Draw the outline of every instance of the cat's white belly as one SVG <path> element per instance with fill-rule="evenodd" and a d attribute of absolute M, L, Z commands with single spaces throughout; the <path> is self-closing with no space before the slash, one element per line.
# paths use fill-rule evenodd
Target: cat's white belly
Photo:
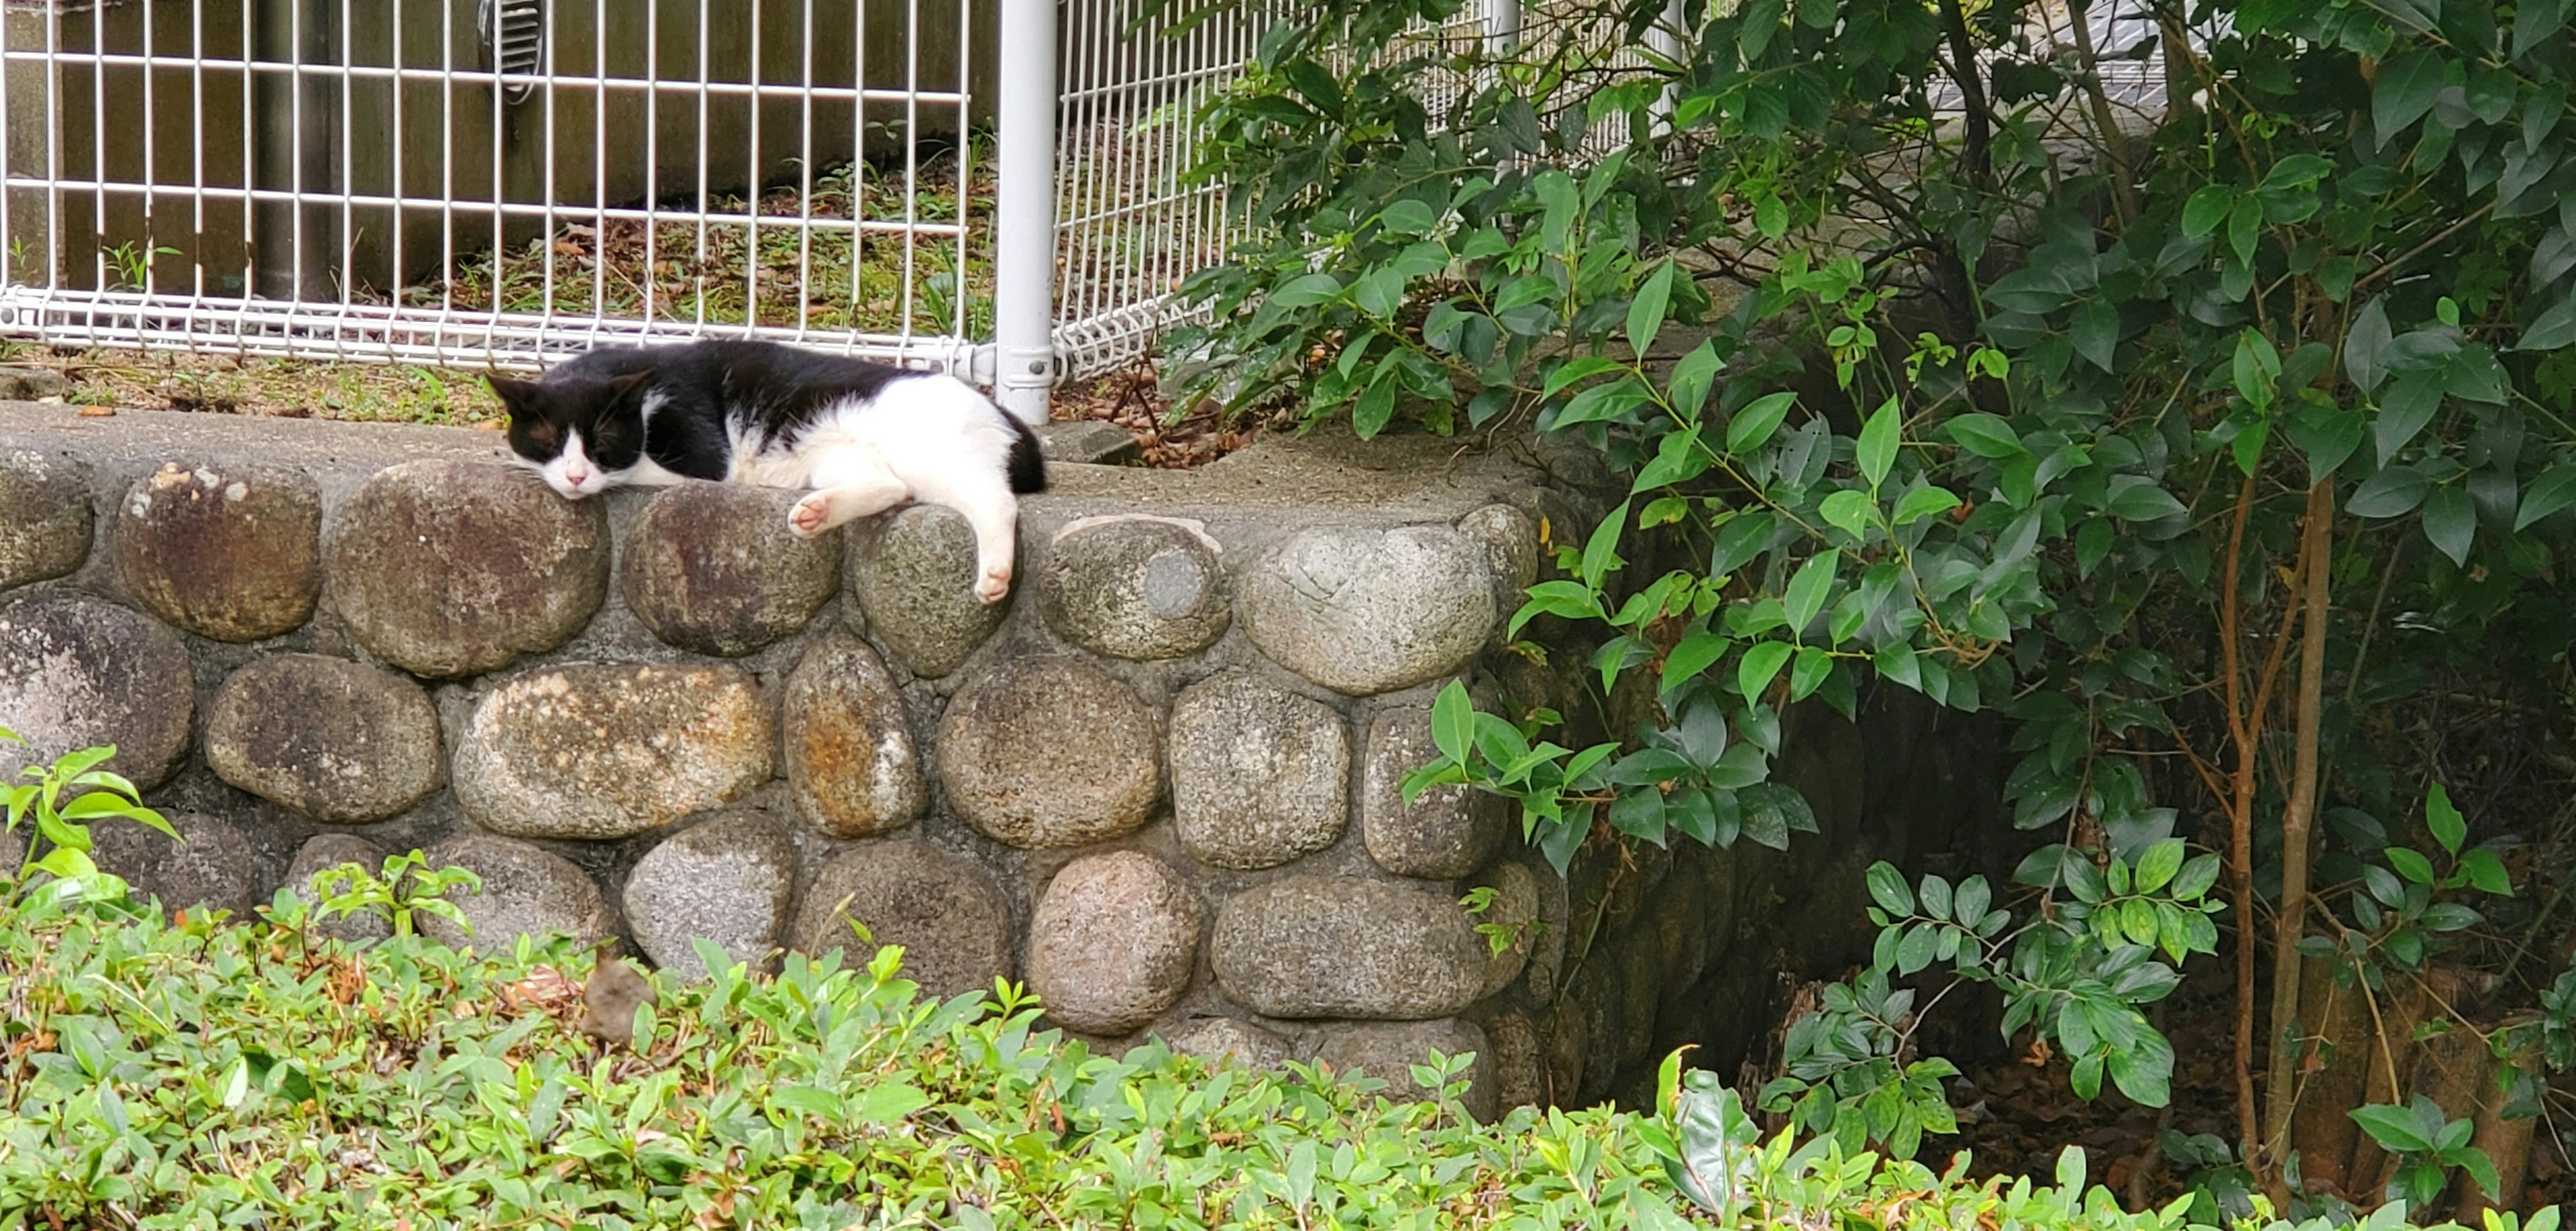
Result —
<path fill-rule="evenodd" d="M 669 470 L 652 459 L 648 454 L 640 457 L 635 466 L 619 474 L 618 482 L 623 485 L 648 486 L 658 487 L 675 485 L 689 481 L 688 477 Z"/>

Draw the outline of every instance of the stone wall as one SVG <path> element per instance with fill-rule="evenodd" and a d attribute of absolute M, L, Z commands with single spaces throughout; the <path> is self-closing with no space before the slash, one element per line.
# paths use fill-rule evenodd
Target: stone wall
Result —
<path fill-rule="evenodd" d="M 1396 782 L 1431 755 L 1427 706 L 1447 680 L 1540 701 L 1573 689 L 1584 655 L 1571 646 L 1547 669 L 1500 648 L 1500 622 L 1541 567 L 1541 527 L 1592 524 L 1580 468 L 1420 442 L 1269 441 L 1197 472 L 1057 464 L 1054 490 L 1023 503 L 1018 586 L 997 608 L 970 598 L 971 534 L 949 511 L 909 506 L 809 542 L 784 531 L 787 493 L 703 484 L 568 503 L 505 464 L 496 432 L 0 405 L 0 721 L 32 742 L 0 748 L 0 771 L 101 742 L 186 836 L 181 846 L 130 827 L 101 827 L 98 858 L 169 905 L 246 909 L 323 867 L 413 849 L 481 874 L 484 892 L 462 903 L 483 946 L 546 930 L 619 937 L 665 969 L 696 971 L 701 936 L 743 961 L 850 945 L 852 919 L 907 951 L 911 975 L 939 995 L 1024 979 L 1065 1030 L 1109 1044 L 1146 1038 L 1263 1061 L 1317 1059 L 1394 1080 L 1429 1047 L 1480 1053 L 1475 1107 L 1632 1094 L 1660 1044 L 1707 1039 L 1703 1019 L 1758 1037 L 1783 954 L 1816 938 L 1776 912 L 1805 882 L 1840 886 L 1823 906 L 1859 920 L 1859 742 L 1837 718 L 1796 739 L 1788 772 L 1815 794 L 1828 839 L 1793 852 L 1598 854 L 1561 880 L 1527 849 L 1496 800 L 1446 791 L 1404 806 Z M 1481 921 L 1459 904 L 1478 885 L 1497 891 Z M 1511 948 L 1492 954 L 1479 922 L 1514 928 Z"/>

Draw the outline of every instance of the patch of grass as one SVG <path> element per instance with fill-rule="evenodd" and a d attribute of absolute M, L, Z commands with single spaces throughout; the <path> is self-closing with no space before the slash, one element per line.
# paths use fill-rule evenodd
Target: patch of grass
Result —
<path fill-rule="evenodd" d="M 964 237 L 830 228 L 834 222 L 957 224 L 961 216 L 957 161 L 953 155 L 932 160 L 915 171 L 912 214 L 902 213 L 902 170 L 836 168 L 816 178 L 809 197 L 790 187 L 711 199 L 703 213 L 741 215 L 740 220 L 644 222 L 630 218 L 568 225 L 517 247 L 460 259 L 444 279 L 404 291 L 403 301 L 411 306 L 668 320 L 889 333 L 952 334 L 958 327 L 961 292 L 965 337 L 990 338 L 993 312 L 992 181 L 989 168 L 974 162 L 964 188 Z"/>
<path fill-rule="evenodd" d="M 77 385 L 65 400 L 75 404 L 262 416 L 497 427 L 505 420 L 502 408 L 479 374 L 417 366 L 238 357 L 209 353 L 92 350 L 21 357 L 20 361 L 59 370 Z"/>

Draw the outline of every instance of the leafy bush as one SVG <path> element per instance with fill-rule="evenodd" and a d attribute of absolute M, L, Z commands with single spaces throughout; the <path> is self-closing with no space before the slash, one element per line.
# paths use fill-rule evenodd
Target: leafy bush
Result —
<path fill-rule="evenodd" d="M 1037 1008 L 1008 985 L 943 1002 L 921 1001 L 887 948 L 862 969 L 790 956 L 776 978 L 754 977 L 708 946 L 710 981 L 661 985 L 631 1051 L 579 1032 L 583 953 L 562 938 L 477 957 L 402 936 L 360 951 L 312 935 L 291 909 L 262 922 L 127 920 L 81 912 L 0 919 L 0 1002 L 25 1007 L 0 1023 L 0 1227 L 667 1227 L 1400 1227 L 1593 1228 L 1866 1224 L 1909 1231 L 2000 1224 L 2043 1230 L 2179 1231 L 2186 1203 L 2133 1216 L 2084 1180 L 2081 1151 L 2069 1151 L 2054 1189 L 2024 1180 L 1978 1182 L 1847 1150 L 1834 1138 L 1761 1140 L 1732 1092 L 1668 1060 L 1659 1114 L 1521 1110 L 1479 1127 L 1457 1105 L 1464 1057 L 1414 1074 L 1444 1087 L 1438 1102 L 1388 1103 L 1375 1084 L 1297 1066 L 1276 1074 L 1213 1067 L 1151 1045 L 1114 1059 L 1035 1027 Z M 2382 1212 L 2372 1231 L 2398 1231 L 2403 1215 Z"/>
<path fill-rule="evenodd" d="M 2148 0 L 2155 37 L 2119 53 L 2164 52 L 2168 109 L 2122 116 L 2101 84 L 2110 53 L 2032 0 L 1569 0 L 1532 6 L 1517 43 L 1418 36 L 1462 15 L 1461 0 L 1315 0 L 1269 31 L 1253 70 L 1205 112 L 1205 169 L 1252 225 L 1235 259 L 1187 284 L 1212 319 L 1177 342 L 1169 369 L 1185 391 L 1238 401 L 1295 400 L 1311 422 L 1532 430 L 1588 441 L 1629 484 L 1628 500 L 1594 528 L 1563 528 L 1553 567 L 1511 622 L 1596 638 L 1597 714 L 1456 714 L 1416 785 L 1461 781 L 1518 798 L 1531 836 L 1562 867 L 1586 840 L 1786 843 L 1804 814 L 1769 777 L 1792 704 L 1854 709 L 1865 685 L 2011 719 L 2010 819 L 2076 853 L 2010 903 L 2036 918 L 2081 901 L 2065 870 L 2133 868 L 2176 838 L 2224 856 L 2219 892 L 2235 925 L 2237 1152 L 2284 1199 L 2300 1065 L 2332 1048 L 2301 1001 L 2302 952 L 2343 948 L 2366 996 L 2378 970 L 2413 971 L 2480 917 L 2464 898 L 2512 891 L 2501 859 L 2417 794 L 2505 738 L 2533 756 L 2568 724 L 2565 553 L 2576 489 L 2576 213 L 2558 207 L 2576 184 L 2576 41 L 2563 0 Z M 2475 803 L 2546 826 L 2563 785 L 2527 772 L 2480 785 Z M 2517 719 L 2474 730 L 2438 717 L 2454 694 L 2509 699 Z M 2405 838 L 2421 825 L 2455 862 L 2438 876 Z M 2270 951 L 2270 1021 L 2256 1022 L 2258 965 Z"/>
<path fill-rule="evenodd" d="M 0 818 L 0 835 L 15 839 L 15 867 L 0 863 L 0 913 L 19 905 L 54 910 L 123 902 L 128 889 L 122 880 L 99 869 L 88 855 L 93 848 L 88 825 L 99 820 L 122 820 L 143 824 L 175 838 L 177 833 L 158 812 L 141 805 L 139 792 L 128 779 L 99 767 L 116 755 L 113 745 L 69 753 L 48 764 L 25 767 L 20 782 L 0 788 L 0 801 L 5 801 L 5 818 Z M 25 744 L 19 734 L 0 726 L 0 742 Z"/>

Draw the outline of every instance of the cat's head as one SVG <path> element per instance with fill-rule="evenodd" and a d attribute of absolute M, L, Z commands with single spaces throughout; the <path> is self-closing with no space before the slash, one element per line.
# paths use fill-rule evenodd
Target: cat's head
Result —
<path fill-rule="evenodd" d="M 579 371 L 553 371 L 537 381 L 514 381 L 508 376 L 489 376 L 493 389 L 510 413 L 510 453 L 568 500 L 579 500 L 618 486 L 644 459 L 644 399 L 653 374 L 643 370 L 621 376 L 589 376 Z"/>
<path fill-rule="evenodd" d="M 507 437 L 516 461 L 537 473 L 551 488 L 567 498 L 580 499 L 618 485 L 644 460 L 644 405 L 650 371 L 605 378 L 560 369 L 532 382 L 492 374 L 487 380 L 509 413 Z"/>

